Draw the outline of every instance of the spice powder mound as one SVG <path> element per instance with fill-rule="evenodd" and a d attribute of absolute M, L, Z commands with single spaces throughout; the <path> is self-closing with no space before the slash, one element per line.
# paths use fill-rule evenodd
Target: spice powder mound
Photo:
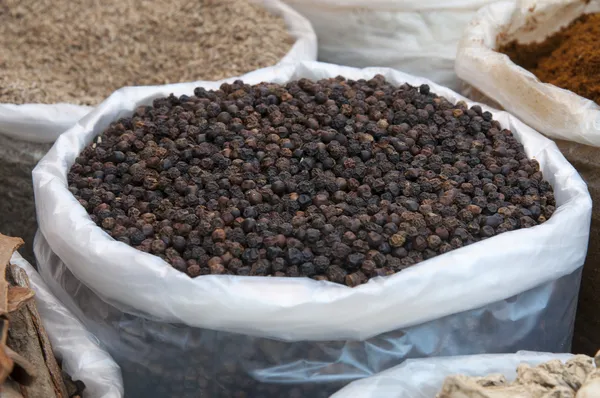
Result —
<path fill-rule="evenodd" d="M 0 102 L 17 103 L 55 103 L 62 102 L 91 105 L 97 104 L 115 90 L 124 86 L 161 84 L 200 80 L 216 80 L 245 73 L 252 70 L 276 64 L 291 48 L 294 40 L 288 33 L 283 19 L 246 0 L 153 1 L 135 0 L 70 1 L 66 0 L 3 0 L 0 4 Z"/>
<path fill-rule="evenodd" d="M 540 43 L 520 44 L 514 41 L 500 47 L 499 51 L 508 55 L 512 61 L 533 73 L 542 81 L 574 92 L 599 104 L 600 104 L 600 13 L 582 15 L 569 25 Z"/>

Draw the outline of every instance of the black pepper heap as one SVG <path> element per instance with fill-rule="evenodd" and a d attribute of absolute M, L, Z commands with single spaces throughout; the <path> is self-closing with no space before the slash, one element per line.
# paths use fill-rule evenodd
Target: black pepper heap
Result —
<path fill-rule="evenodd" d="M 477 105 L 468 109 L 464 101 L 455 104 L 430 92 L 428 85 L 394 87 L 379 75 L 370 80 L 325 79 L 315 82 L 303 79 L 282 85 L 266 83 L 251 86 L 240 81 L 223 85 L 215 92 L 196 87 L 194 95 L 156 99 L 151 106 L 140 106 L 131 117 L 118 120 L 81 153 L 68 174 L 69 188 L 94 221 L 115 239 L 158 256 L 192 277 L 210 274 L 305 277 L 356 286 L 375 276 L 391 275 L 416 263 L 507 231 L 535 226 L 547 220 L 556 209 L 552 187 L 543 177 L 536 160 L 528 160 L 522 146 L 513 135 Z"/>

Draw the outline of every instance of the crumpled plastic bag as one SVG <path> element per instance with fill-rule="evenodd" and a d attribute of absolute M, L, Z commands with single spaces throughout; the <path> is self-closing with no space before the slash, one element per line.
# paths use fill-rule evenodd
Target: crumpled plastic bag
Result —
<path fill-rule="evenodd" d="M 454 72 L 454 63 L 457 46 L 465 26 L 479 8 L 494 0 L 454 0 L 450 1 L 422 0 L 283 0 L 310 20 L 319 38 L 319 60 L 336 64 L 358 67 L 368 67 L 377 66 L 394 68 L 412 74 L 422 76 L 456 91 L 460 89 L 460 82 Z"/>
<path fill-rule="evenodd" d="M 456 59 L 456 75 L 529 125 L 549 137 L 572 141 L 588 145 L 600 146 L 600 106 L 595 103 L 572 92 L 541 81 L 530 72 L 512 62 L 508 56 L 494 50 L 500 45 L 515 40 L 521 43 L 540 41 L 559 30 L 584 13 L 600 12 L 600 0 L 520 0 L 516 2 L 510 1 L 503 1 L 486 6 L 479 10 L 467 27 L 459 44 Z"/>
<path fill-rule="evenodd" d="M 16 252 L 11 259 L 11 263 L 21 267 L 27 274 L 32 288 L 35 292 L 36 305 L 53 348 L 56 357 L 62 359 L 62 368 L 75 380 L 82 380 L 86 386 L 84 394 L 85 398 L 119 398 L 124 397 L 123 384 L 120 368 L 106 351 L 100 345 L 96 337 L 86 330 L 78 319 L 50 292 L 40 276 L 26 260 Z"/>
<path fill-rule="evenodd" d="M 40 230 L 34 247 L 41 275 L 54 291 L 109 348 L 123 367 L 126 362 L 131 383 L 139 388 L 140 380 L 156 381 L 159 389 L 163 368 L 201 371 L 210 379 L 203 385 L 209 396 L 227 395 L 223 385 L 240 385 L 234 377 L 244 374 L 244 383 L 314 384 L 317 391 L 325 391 L 325 383 L 343 383 L 381 371 L 411 357 L 507 351 L 525 348 L 565 351 L 569 348 L 581 269 L 587 248 L 591 203 L 585 184 L 556 148 L 555 144 L 505 112 L 494 111 L 494 117 L 523 143 L 528 156 L 538 159 L 545 178 L 553 185 L 558 209 L 543 225 L 506 233 L 436 257 L 388 277 L 371 279 L 368 283 L 355 288 L 304 278 L 268 278 L 213 275 L 190 279 L 159 258 L 114 240 L 94 224 L 67 188 L 67 172 L 79 152 L 112 121 L 159 96 L 188 94 L 197 86 L 216 90 L 221 82 L 199 82 L 160 86 L 120 89 L 62 136 L 33 172 Z M 453 101 L 466 100 L 454 92 L 427 80 L 385 68 L 358 69 L 314 62 L 301 62 L 257 70 L 242 77 L 249 85 L 264 81 L 282 83 L 303 77 L 317 79 L 341 75 L 354 80 L 382 74 L 393 84 L 430 84 L 432 91 Z M 165 397 L 149 384 L 146 393 Z M 191 382 L 190 391 L 199 388 Z"/>

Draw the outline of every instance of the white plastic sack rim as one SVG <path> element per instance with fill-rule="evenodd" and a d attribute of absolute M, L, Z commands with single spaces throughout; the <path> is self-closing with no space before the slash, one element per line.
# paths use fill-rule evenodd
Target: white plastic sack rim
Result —
<path fill-rule="evenodd" d="M 51 143 L 55 141 L 58 136 L 72 126 L 76 121 L 80 119 L 93 109 L 92 107 L 75 105 L 63 103 L 55 104 L 27 104 L 19 105 L 2 103 L 0 106 L 0 134 L 14 138 L 30 142 L 43 143 Z"/>
<path fill-rule="evenodd" d="M 86 330 L 82 323 L 51 293 L 40 276 L 26 260 L 16 252 L 11 259 L 11 263 L 21 267 L 28 275 L 31 287 L 35 292 L 36 304 L 56 356 L 62 359 L 63 369 L 75 380 L 82 380 L 86 387 L 84 394 L 86 398 L 122 398 L 124 394 L 121 372 L 119 367 L 108 353 L 101 348 L 96 337 Z"/>
<path fill-rule="evenodd" d="M 53 143 L 57 137 L 71 127 L 80 119 L 93 109 L 92 107 L 64 103 L 50 104 L 24 104 L 20 105 L 4 103 L 0 103 L 0 134 L 31 142 L 46 143 Z M 317 40 L 316 35 L 309 21 L 280 0 L 251 0 L 262 5 L 273 14 L 280 15 L 284 20 L 290 35 L 296 39 L 292 47 L 280 62 L 312 61 L 317 59 Z"/>
<path fill-rule="evenodd" d="M 384 11 L 403 12 L 436 10 L 471 9 L 480 7 L 490 2 L 490 0 L 449 0 L 441 2 L 438 0 L 423 0 L 419 1 L 409 0 L 373 0 L 369 1 L 363 0 L 283 0 L 292 5 L 300 4 L 304 6 L 310 5 L 321 8 L 325 8 L 348 11 L 367 12 L 375 12 Z"/>
<path fill-rule="evenodd" d="M 519 117 L 526 123 L 549 137 L 573 141 L 589 145 L 600 146 L 600 106 L 591 101 L 572 92 L 547 83 L 543 83 L 531 73 L 512 62 L 507 55 L 494 51 L 498 44 L 498 36 L 502 37 L 502 43 L 515 39 L 521 42 L 541 41 L 550 34 L 556 32 L 583 13 L 600 12 L 600 0 L 591 0 L 588 5 L 584 0 L 522 0 L 517 2 L 505 1 L 492 4 L 481 9 L 466 28 L 458 50 L 455 68 L 457 75 L 498 103 L 505 109 Z"/>
<path fill-rule="evenodd" d="M 93 223 L 86 212 L 67 189 L 66 174 L 79 152 L 112 121 L 131 112 L 139 105 L 161 96 L 188 94 L 198 85 L 211 89 L 219 88 L 220 82 L 199 82 L 162 86 L 126 88 L 119 90 L 62 136 L 33 172 L 38 220 L 41 230 L 49 245 L 75 276 L 109 303 L 127 311 L 167 322 L 178 322 L 192 326 L 290 340 L 320 340 L 365 339 L 384 332 L 421 323 L 502 300 L 573 272 L 582 265 L 586 254 L 591 213 L 591 201 L 585 183 L 561 154 L 553 143 L 505 112 L 493 112 L 502 125 L 510 128 L 525 146 L 528 156 L 538 159 L 545 176 L 554 186 L 558 209 L 544 225 L 507 233 L 434 258 L 389 277 L 371 279 L 369 283 L 354 288 L 306 278 L 277 278 L 226 276 L 204 276 L 193 279 L 174 269 L 161 259 L 114 240 Z M 341 75 L 354 80 L 382 74 L 392 83 L 429 84 L 432 91 L 455 101 L 465 99 L 454 92 L 423 79 L 385 68 L 358 69 L 314 62 L 303 62 L 295 65 L 281 65 L 256 71 L 242 77 L 245 82 L 253 84 L 263 81 L 282 83 L 303 77 L 318 79 Z"/>
<path fill-rule="evenodd" d="M 493 354 L 406 360 L 400 365 L 389 369 L 374 376 L 353 382 L 330 397 L 333 398 L 434 398 L 441 388 L 446 377 L 458 374 L 473 376 L 484 376 L 495 373 L 501 373 L 509 380 L 515 380 L 517 367 L 523 363 L 533 366 L 552 360 L 557 360 L 565 361 L 571 358 L 572 354 L 556 354 L 521 351 L 514 354 Z"/>

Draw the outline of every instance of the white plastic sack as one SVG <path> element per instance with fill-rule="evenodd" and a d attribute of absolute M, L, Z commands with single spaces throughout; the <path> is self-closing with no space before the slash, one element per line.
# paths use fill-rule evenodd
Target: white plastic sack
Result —
<path fill-rule="evenodd" d="M 402 364 L 381 373 L 375 376 L 354 382 L 330 397 L 333 398 L 434 398 L 441 388 L 446 377 L 458 374 L 473 376 L 484 376 L 494 373 L 501 373 L 509 380 L 515 380 L 517 367 L 523 363 L 533 366 L 552 360 L 558 359 L 564 362 L 573 356 L 569 354 L 553 354 L 522 351 L 515 354 L 501 354 L 481 355 L 409 360 Z"/>
<path fill-rule="evenodd" d="M 16 252 L 10 262 L 22 268 L 28 275 L 31 287 L 35 292 L 36 305 L 53 348 L 55 355 L 62 360 L 62 367 L 73 379 L 83 381 L 86 387 L 84 396 L 88 398 L 123 398 L 123 384 L 120 368 L 106 351 L 101 348 L 97 340 L 54 295 L 50 292 L 40 276 L 28 262 Z"/>
<path fill-rule="evenodd" d="M 336 64 L 358 67 L 368 67 L 377 66 L 394 68 L 409 73 L 425 77 L 437 83 L 458 91 L 460 84 L 454 72 L 454 63 L 457 46 L 465 26 L 481 6 L 487 4 L 492 0 L 457 0 L 445 1 L 423 0 L 284 0 L 309 19 L 317 33 L 319 41 L 319 60 Z"/>
<path fill-rule="evenodd" d="M 201 82 L 120 89 L 61 137 L 33 172 L 40 232 L 34 246 L 41 274 L 62 301 L 74 303 L 72 308 L 115 355 L 132 364 L 132 378 L 159 358 L 168 358 L 185 369 L 198 365 L 196 361 L 210 362 L 210 371 L 222 378 L 222 369 L 237 364 L 253 380 L 275 383 L 346 382 L 375 373 L 411 357 L 523 350 L 568 351 L 581 270 L 588 242 L 591 201 L 584 182 L 551 142 L 507 113 L 494 111 L 494 117 L 524 144 L 528 156 L 538 159 L 545 177 L 554 187 L 558 210 L 545 224 L 528 229 L 509 232 L 434 258 L 389 277 L 373 279 L 356 288 L 302 278 L 267 278 L 228 276 L 207 276 L 191 279 L 158 258 L 112 239 L 96 225 L 67 189 L 67 172 L 80 151 L 114 120 L 159 96 L 189 94 L 197 85 L 215 90 L 221 82 Z M 465 99 L 452 91 L 417 77 L 384 68 L 357 69 L 313 62 L 306 62 L 261 69 L 241 77 L 250 85 L 263 81 L 282 83 L 303 77 L 318 79 L 341 75 L 351 79 L 371 78 L 380 72 L 392 83 L 430 84 L 432 91 L 453 101 Z M 210 396 L 218 396 L 219 388 L 214 386 Z"/>
<path fill-rule="evenodd" d="M 549 137 L 567 140 L 600 147 L 600 106 L 572 92 L 547 83 L 543 83 L 530 72 L 512 62 L 507 55 L 494 51 L 499 45 L 514 40 L 523 43 L 538 42 L 544 40 L 547 36 L 560 30 L 582 14 L 587 13 L 600 12 L 600 1 L 566 0 L 520 0 L 516 3 L 511 1 L 499 2 L 482 8 L 468 25 L 459 46 L 456 62 L 456 72 L 458 76 L 528 124 Z"/>
<path fill-rule="evenodd" d="M 0 134 L 30 142 L 43 143 L 52 143 L 61 134 L 72 126 L 90 111 L 92 107 L 64 103 L 52 104 L 24 104 L 20 105 L 4 103 L 0 103 Z M 288 28 L 290 35 L 296 39 L 293 46 L 280 62 L 310 61 L 317 59 L 317 41 L 315 33 L 309 21 L 285 4 L 278 0 L 251 0 L 262 5 L 273 14 L 280 15 L 284 20 Z"/>

